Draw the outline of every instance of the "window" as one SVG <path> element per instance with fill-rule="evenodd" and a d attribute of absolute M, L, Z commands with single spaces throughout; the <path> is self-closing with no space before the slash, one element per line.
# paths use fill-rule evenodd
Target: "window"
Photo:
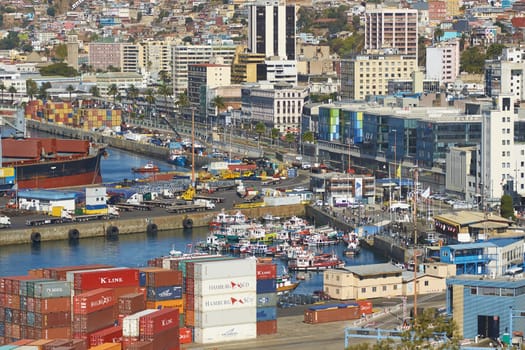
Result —
<path fill-rule="evenodd" d="M 387 290 L 387 286 L 382 286 L 382 290 L 385 292 Z"/>
<path fill-rule="evenodd" d="M 372 287 L 372 292 L 375 293 L 377 291 L 377 287 Z"/>
<path fill-rule="evenodd" d="M 398 288 L 396 287 L 398 287 L 396 283 L 394 286 L 393 284 L 393 290 L 397 290 Z"/>
<path fill-rule="evenodd" d="M 429 281 L 424 281 L 424 286 L 427 287 L 429 286 Z"/>
<path fill-rule="evenodd" d="M 477 295 L 477 288 L 475 287 L 471 287 L 470 290 L 471 295 Z"/>
<path fill-rule="evenodd" d="M 339 288 L 336 288 L 336 294 L 340 294 L 340 292 Z"/>
<path fill-rule="evenodd" d="M 361 293 L 366 293 L 366 288 L 361 288 Z"/>

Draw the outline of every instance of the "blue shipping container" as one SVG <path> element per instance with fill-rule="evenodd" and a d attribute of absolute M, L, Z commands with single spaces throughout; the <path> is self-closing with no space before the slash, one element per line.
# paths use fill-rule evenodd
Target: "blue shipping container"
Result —
<path fill-rule="evenodd" d="M 266 280 L 257 280 L 257 284 L 256 291 L 257 294 L 265 293 L 269 293 L 276 292 L 276 280 L 274 279 L 270 279 Z"/>
<path fill-rule="evenodd" d="M 146 285 L 146 272 L 142 271 L 139 271 L 139 286 L 141 287 L 145 287 Z"/>
<path fill-rule="evenodd" d="M 256 318 L 257 322 L 263 321 L 276 320 L 277 318 L 277 311 L 276 307 L 267 307 L 263 308 L 257 308 L 256 314 Z"/>
<path fill-rule="evenodd" d="M 161 301 L 165 300 L 178 299 L 182 298 L 182 286 L 165 286 L 161 287 L 147 287 L 147 299 L 151 301 Z"/>
<path fill-rule="evenodd" d="M 5 333 L 5 324 L 2 322 L 0 322 L 0 337 L 4 337 Z"/>
<path fill-rule="evenodd" d="M 34 326 L 35 322 L 35 316 L 34 312 L 27 312 L 27 325 L 32 326 Z"/>

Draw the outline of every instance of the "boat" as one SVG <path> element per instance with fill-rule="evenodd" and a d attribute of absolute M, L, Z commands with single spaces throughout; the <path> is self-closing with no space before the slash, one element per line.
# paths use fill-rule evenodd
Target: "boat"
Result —
<path fill-rule="evenodd" d="M 292 282 L 291 276 L 287 274 L 280 276 L 277 277 L 276 282 L 276 286 L 277 294 L 282 294 L 290 292 L 294 290 L 299 286 L 300 282 Z"/>
<path fill-rule="evenodd" d="M 347 246 L 347 247 L 344 251 L 345 256 L 355 256 L 359 254 L 360 252 L 360 247 L 358 241 L 350 241 Z"/>
<path fill-rule="evenodd" d="M 136 173 L 155 173 L 160 171 L 159 167 L 152 163 L 153 162 L 148 162 L 147 164 L 141 167 L 137 168 L 132 168 L 132 171 Z"/>
<path fill-rule="evenodd" d="M 103 183 L 100 164 L 102 156 L 106 155 L 105 145 L 95 143 L 85 140 L 49 138 L 4 138 L 2 142 L 2 153 L 3 179 L 0 179 L 0 189 L 10 189 L 16 183 L 18 189 L 39 188 L 55 188 L 81 186 Z M 13 168 L 13 171 L 5 168 Z"/>
<path fill-rule="evenodd" d="M 335 268 L 339 268 L 344 267 L 344 262 L 338 258 L 336 254 L 330 254 L 324 253 L 318 254 L 310 250 L 307 250 L 293 258 L 288 261 L 288 269 L 292 271 L 318 271 Z"/>

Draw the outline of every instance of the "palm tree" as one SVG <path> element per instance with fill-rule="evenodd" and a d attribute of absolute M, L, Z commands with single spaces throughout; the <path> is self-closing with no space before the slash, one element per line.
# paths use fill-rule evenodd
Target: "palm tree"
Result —
<path fill-rule="evenodd" d="M 93 97 L 100 97 L 100 91 L 98 87 L 96 86 L 92 86 L 89 91 Z"/>
<path fill-rule="evenodd" d="M 38 94 L 38 87 L 35 81 L 31 79 L 28 79 L 26 82 L 26 92 L 29 97 L 30 100 L 32 100 L 34 96 Z"/>
<path fill-rule="evenodd" d="M 165 83 L 164 83 L 158 87 L 157 92 L 159 94 L 163 96 L 164 98 L 164 102 L 166 106 L 169 110 L 171 113 L 173 105 L 169 105 L 168 98 L 168 96 L 172 96 L 171 95 L 172 90 L 170 86 Z"/>
<path fill-rule="evenodd" d="M 155 98 L 154 94 L 154 90 L 150 88 L 149 87 L 146 91 L 146 95 L 145 99 L 148 104 L 149 110 L 150 110 L 149 115 L 150 113 L 150 118 L 151 120 L 152 105 L 155 104 L 156 99 Z"/>
<path fill-rule="evenodd" d="M 111 84 L 108 89 L 108 94 L 112 96 L 113 96 L 113 104 L 117 103 L 116 102 L 116 96 L 119 92 L 118 88 L 116 84 Z"/>
<path fill-rule="evenodd" d="M 315 139 L 314 134 L 312 131 L 306 131 L 302 136 L 302 141 L 305 142 L 313 143 Z"/>
<path fill-rule="evenodd" d="M 131 99 L 134 103 L 137 98 L 138 98 L 139 94 L 139 90 L 132 84 L 128 87 L 127 92 L 127 97 Z"/>
<path fill-rule="evenodd" d="M 8 91 L 11 95 L 11 104 L 13 103 L 14 99 L 14 94 L 18 93 L 17 92 L 17 89 L 12 85 L 11 85 L 8 90 Z"/>
<path fill-rule="evenodd" d="M 295 141 L 295 135 L 291 133 L 287 133 L 285 137 L 285 141 L 288 143 L 290 148 L 291 148 L 292 143 Z"/>
<path fill-rule="evenodd" d="M 40 87 L 38 91 L 39 97 L 39 98 L 43 99 L 47 99 L 48 97 L 47 89 L 51 88 L 51 83 L 47 82 L 44 82 Z"/>
<path fill-rule="evenodd" d="M 6 89 L 6 87 L 4 83 L 2 82 L 4 81 L 0 82 L 1 99 L 2 102 L 4 98 L 3 99 L 4 92 Z"/>
<path fill-rule="evenodd" d="M 75 91 L 75 89 L 72 85 L 68 85 L 66 88 L 66 90 L 69 94 L 69 100 L 71 103 L 71 96 L 73 91 Z"/>
<path fill-rule="evenodd" d="M 180 93 L 177 97 L 176 105 L 178 106 L 179 110 L 179 114 L 182 115 L 182 112 L 183 108 L 187 107 L 190 105 L 188 97 L 186 92 L 182 92 L 184 93 Z"/>
<path fill-rule="evenodd" d="M 255 127 L 255 130 L 258 135 L 258 140 L 257 138 L 258 144 L 258 149 L 260 145 L 261 135 L 265 133 L 266 127 L 264 123 L 262 122 L 258 122 Z"/>
<path fill-rule="evenodd" d="M 220 113 L 222 109 L 223 110 L 225 107 L 225 102 L 223 97 L 219 95 L 218 95 L 214 97 L 213 102 L 217 110 L 217 117 Z"/>
<path fill-rule="evenodd" d="M 272 144 L 273 146 L 274 141 L 279 137 L 280 133 L 279 129 L 275 128 L 272 128 L 271 130 L 271 134 Z"/>

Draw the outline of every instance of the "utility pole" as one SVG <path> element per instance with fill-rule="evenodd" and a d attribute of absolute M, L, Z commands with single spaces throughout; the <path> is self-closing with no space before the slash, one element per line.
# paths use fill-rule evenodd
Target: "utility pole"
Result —
<path fill-rule="evenodd" d="M 194 107 L 192 107 L 192 172 L 191 177 L 192 185 L 195 189 L 195 122 Z"/>
<path fill-rule="evenodd" d="M 417 227 L 417 199 L 418 193 L 417 195 L 418 172 L 418 166 L 416 165 L 414 172 L 414 181 L 413 204 L 413 212 L 414 234 L 414 246 L 413 250 L 414 270 L 414 325 L 417 319 L 417 268 L 417 249 L 416 251 L 417 245 L 418 234 Z"/>

